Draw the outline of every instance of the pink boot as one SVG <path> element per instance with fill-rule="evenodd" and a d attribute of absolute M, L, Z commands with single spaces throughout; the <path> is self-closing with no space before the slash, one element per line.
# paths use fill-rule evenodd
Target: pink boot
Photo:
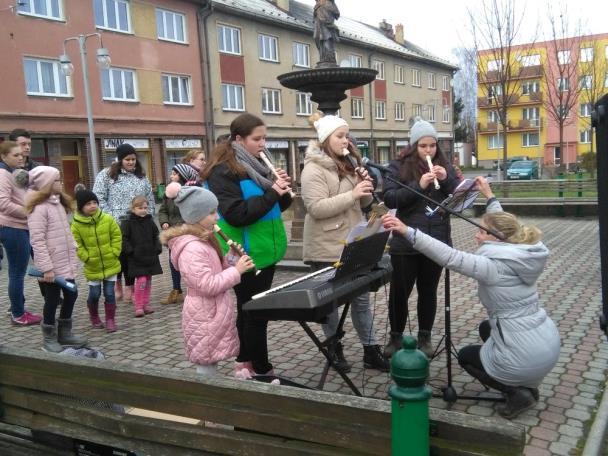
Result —
<path fill-rule="evenodd" d="M 150 303 L 152 278 L 151 276 L 146 276 L 146 286 L 144 290 L 144 303 L 143 307 L 145 315 L 146 314 L 150 314 L 156 312 L 151 307 Z"/>
<path fill-rule="evenodd" d="M 101 328 L 105 327 L 99 316 L 98 307 L 98 303 L 96 304 L 91 303 L 87 303 L 91 324 L 92 324 L 93 328 Z"/>
<path fill-rule="evenodd" d="M 117 328 L 115 322 L 115 318 L 116 304 L 112 303 L 104 302 L 105 311 L 106 325 L 106 330 L 108 333 L 115 332 Z"/>
<path fill-rule="evenodd" d="M 133 293 L 134 291 L 134 287 L 133 285 L 129 286 L 125 285 L 124 289 L 123 300 L 125 303 L 129 303 L 132 302 Z"/>
<path fill-rule="evenodd" d="M 134 292 L 132 297 L 135 311 L 135 317 L 139 318 L 145 316 L 144 306 L 145 298 L 146 280 L 146 276 L 136 277 L 134 288 Z"/>

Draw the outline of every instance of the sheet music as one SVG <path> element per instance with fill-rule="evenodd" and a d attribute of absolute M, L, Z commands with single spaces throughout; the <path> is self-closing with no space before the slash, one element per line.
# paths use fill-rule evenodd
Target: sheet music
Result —
<path fill-rule="evenodd" d="M 376 218 L 371 225 L 368 226 L 369 221 L 363 221 L 353 227 L 346 237 L 345 242 L 347 244 L 351 243 L 354 241 L 362 239 L 370 236 L 377 233 L 384 232 L 385 230 L 382 225 L 381 218 Z M 397 209 L 392 209 L 387 212 L 392 215 L 395 215 Z"/>
<path fill-rule="evenodd" d="M 474 179 L 464 179 L 456 188 L 453 193 L 441 202 L 441 204 L 457 212 L 462 212 L 473 204 L 479 193 Z M 440 206 L 433 208 L 426 206 L 426 212 L 427 216 L 432 217 L 438 210 L 442 210 Z"/>

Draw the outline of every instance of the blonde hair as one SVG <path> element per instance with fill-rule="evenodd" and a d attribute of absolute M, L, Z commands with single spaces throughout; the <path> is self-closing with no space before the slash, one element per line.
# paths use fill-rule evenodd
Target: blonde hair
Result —
<path fill-rule="evenodd" d="M 148 205 L 148 199 L 144 196 L 141 195 L 134 197 L 131 202 L 131 209 L 137 208 L 141 207 L 144 203 Z"/>
<path fill-rule="evenodd" d="M 52 184 L 50 184 L 33 193 L 32 195 L 28 197 L 24 206 L 24 210 L 27 215 L 31 214 L 36 206 L 48 200 L 53 193 L 52 190 Z M 60 203 L 65 209 L 66 213 L 73 212 L 74 208 L 74 201 L 69 195 L 62 191 L 58 194 Z"/>
<path fill-rule="evenodd" d="M 541 230 L 534 226 L 526 225 L 522 225 L 513 214 L 506 212 L 498 212 L 494 213 L 486 213 L 482 218 L 482 220 L 488 228 L 492 229 L 505 237 L 505 241 L 514 244 L 535 244 L 542 238 L 542 234 Z"/>

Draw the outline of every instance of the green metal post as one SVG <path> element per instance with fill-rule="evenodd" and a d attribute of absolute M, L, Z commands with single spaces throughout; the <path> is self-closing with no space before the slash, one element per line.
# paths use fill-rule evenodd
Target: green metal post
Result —
<path fill-rule="evenodd" d="M 558 178 L 559 181 L 558 186 L 558 197 L 563 199 L 564 195 L 564 185 L 563 181 L 565 177 L 564 173 L 559 173 Z M 564 215 L 564 205 L 559 205 L 557 209 L 557 212 L 559 216 L 563 217 Z"/>
<path fill-rule="evenodd" d="M 417 456 L 428 455 L 430 446 L 429 417 L 429 399 L 432 394 L 430 387 L 426 383 L 429 373 L 429 364 L 428 359 L 424 353 L 416 349 L 416 339 L 407 335 L 403 340 L 402 348 L 393 355 L 391 361 L 391 376 L 396 384 L 390 387 L 389 392 L 392 402 L 391 410 L 392 426 L 391 434 L 392 456 Z"/>
<path fill-rule="evenodd" d="M 576 175 L 577 183 L 577 195 L 579 198 L 583 196 L 582 172 L 577 172 L 577 177 Z M 582 215 L 582 207 L 579 203 L 576 207 L 576 212 L 575 216 L 577 217 L 581 217 Z"/>

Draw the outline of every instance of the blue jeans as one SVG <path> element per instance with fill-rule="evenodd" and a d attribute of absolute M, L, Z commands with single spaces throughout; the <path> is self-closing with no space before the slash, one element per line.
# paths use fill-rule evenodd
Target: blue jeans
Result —
<path fill-rule="evenodd" d="M 30 256 L 29 237 L 29 230 L 2 226 L 0 229 L 0 241 L 3 245 L 5 250 L 8 264 L 8 293 L 11 306 L 11 310 L 13 318 L 19 318 L 25 313 L 24 281 Z"/>
<path fill-rule="evenodd" d="M 114 291 L 114 287 L 115 283 L 114 281 L 103 280 L 102 284 L 96 285 L 89 285 L 89 293 L 87 301 L 87 304 L 97 307 L 101 296 L 102 288 L 103 283 L 103 292 L 106 304 L 115 304 L 116 302 Z"/>
<path fill-rule="evenodd" d="M 171 259 L 169 259 L 169 263 L 170 267 L 172 282 L 172 288 L 173 290 L 177 290 L 182 291 L 181 286 L 181 275 L 179 271 L 175 269 L 171 260 Z M 169 258 L 170 258 L 171 252 L 169 249 Z"/>

